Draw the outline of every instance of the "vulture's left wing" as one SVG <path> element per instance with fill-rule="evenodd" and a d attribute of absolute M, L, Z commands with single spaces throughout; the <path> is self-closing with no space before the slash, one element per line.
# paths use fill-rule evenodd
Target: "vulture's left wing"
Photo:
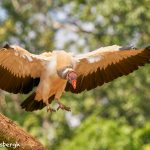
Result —
<path fill-rule="evenodd" d="M 137 70 L 139 66 L 142 66 L 147 63 L 150 63 L 150 47 L 148 47 L 141 49 L 126 48 L 126 49 L 121 48 L 120 46 L 115 45 L 113 46 L 103 47 L 97 50 L 90 52 L 86 54 L 76 56 L 77 62 L 78 60 L 77 65 L 75 71 L 76 71 L 78 76 L 76 90 L 74 90 L 70 84 L 67 84 L 66 89 L 66 91 L 70 91 L 74 93 L 79 93 L 85 90 L 90 90 L 113 80 L 120 76 L 127 75 L 135 70 Z"/>
<path fill-rule="evenodd" d="M 24 49 L 18 46 L 12 46 L 6 45 L 5 47 L 1 48 L 0 49 L 0 89 L 10 92 L 15 93 L 27 93 L 31 91 L 33 87 L 37 85 L 39 82 L 40 75 L 43 70 L 44 60 L 40 55 L 35 55 L 30 53 Z"/>

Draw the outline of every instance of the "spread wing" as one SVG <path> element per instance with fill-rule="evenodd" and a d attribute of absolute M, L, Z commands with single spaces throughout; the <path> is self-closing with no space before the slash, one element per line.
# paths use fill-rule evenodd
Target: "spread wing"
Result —
<path fill-rule="evenodd" d="M 141 49 L 136 49 L 128 48 L 124 49 L 119 46 L 113 45 L 115 46 L 103 47 L 101 48 L 92 52 L 90 52 L 86 54 L 76 56 L 75 59 L 77 59 L 77 65 L 75 71 L 76 71 L 78 76 L 77 81 L 77 87 L 75 91 L 69 83 L 67 83 L 66 87 L 66 91 L 70 91 L 74 93 L 79 93 L 85 90 L 90 90 L 97 87 L 98 86 L 100 86 L 117 78 L 124 75 L 127 75 L 135 70 L 137 70 L 139 66 L 142 66 L 147 63 L 150 63 L 150 47 L 148 47 Z"/>
<path fill-rule="evenodd" d="M 0 49 L 0 89 L 10 92 L 15 93 L 27 93 L 31 91 L 33 87 L 38 85 L 41 72 L 43 71 L 43 65 L 45 60 L 40 57 L 40 55 L 35 55 L 30 53 L 22 48 L 18 46 L 12 46 L 6 45 L 5 47 L 1 48 Z"/>

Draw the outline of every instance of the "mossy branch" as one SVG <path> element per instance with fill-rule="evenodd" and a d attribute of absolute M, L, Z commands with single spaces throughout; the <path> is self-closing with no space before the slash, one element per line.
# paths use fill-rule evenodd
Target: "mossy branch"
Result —
<path fill-rule="evenodd" d="M 16 125 L 13 121 L 9 119 L 5 116 L 1 114 L 0 115 L 0 145 L 2 148 L 5 144 L 5 147 L 11 150 L 13 149 L 18 150 L 46 150 L 42 144 L 26 132 Z M 11 144 L 13 145 L 10 145 Z"/>

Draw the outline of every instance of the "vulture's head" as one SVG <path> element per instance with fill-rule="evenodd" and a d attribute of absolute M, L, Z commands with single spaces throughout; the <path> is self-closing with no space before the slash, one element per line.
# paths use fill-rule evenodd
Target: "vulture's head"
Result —
<path fill-rule="evenodd" d="M 67 78 L 68 82 L 72 85 L 74 89 L 76 89 L 77 75 L 75 71 L 68 71 L 66 78 Z"/>
<path fill-rule="evenodd" d="M 61 77 L 63 79 L 67 80 L 72 86 L 75 90 L 76 89 L 77 75 L 77 74 L 73 69 L 73 67 L 72 69 L 69 65 L 69 67 L 65 67 L 62 69 L 61 69 L 57 72 L 60 78 Z"/>

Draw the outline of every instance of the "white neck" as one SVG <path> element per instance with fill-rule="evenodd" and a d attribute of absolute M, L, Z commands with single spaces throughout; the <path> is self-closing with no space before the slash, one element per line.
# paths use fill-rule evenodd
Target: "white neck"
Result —
<path fill-rule="evenodd" d="M 63 70 L 58 72 L 58 74 L 61 78 L 66 79 L 67 73 L 71 71 L 73 71 L 73 69 L 71 68 L 67 68 L 63 69 Z"/>

